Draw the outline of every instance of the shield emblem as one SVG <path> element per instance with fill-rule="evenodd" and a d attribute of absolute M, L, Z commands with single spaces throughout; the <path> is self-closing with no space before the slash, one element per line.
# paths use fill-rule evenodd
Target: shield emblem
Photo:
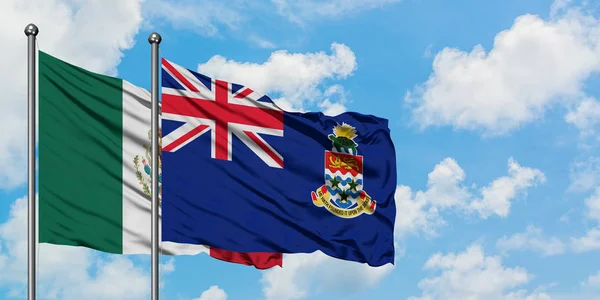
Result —
<path fill-rule="evenodd" d="M 363 187 L 363 157 L 361 156 L 325 151 L 325 180 L 328 191 L 331 195 L 329 202 L 334 206 L 343 210 L 350 210 L 358 206 L 358 199 Z"/>
<path fill-rule="evenodd" d="M 334 134 L 327 137 L 332 141 L 332 151 L 325 151 L 324 159 L 324 175 L 325 183 L 316 190 L 311 192 L 311 197 L 315 206 L 319 207 L 323 207 L 336 216 L 344 218 L 353 218 L 365 213 L 369 215 L 373 214 L 376 208 L 376 201 L 371 198 L 363 189 L 363 156 L 357 154 L 357 145 L 353 140 L 356 135 L 356 131 L 352 126 L 345 124 L 334 126 Z"/>

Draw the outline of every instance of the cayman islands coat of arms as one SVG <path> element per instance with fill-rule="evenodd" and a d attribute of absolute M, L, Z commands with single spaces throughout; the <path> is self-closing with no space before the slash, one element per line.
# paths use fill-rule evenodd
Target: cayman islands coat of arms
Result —
<path fill-rule="evenodd" d="M 341 124 L 337 124 L 333 129 L 333 134 L 327 135 L 332 143 L 332 147 L 331 151 L 326 150 L 324 157 L 324 174 L 325 184 L 320 187 L 315 191 L 311 192 L 311 196 L 314 204 L 318 207 L 324 207 L 333 214 L 339 217 L 346 218 L 353 218 L 365 213 L 370 215 L 373 214 L 376 208 L 376 201 L 371 198 L 363 189 L 363 156 L 359 155 L 357 149 L 358 145 L 354 140 L 357 135 L 355 128 L 345 123 Z"/>
<path fill-rule="evenodd" d="M 136 176 L 141 186 L 143 191 L 146 195 L 151 196 L 151 173 L 152 157 L 151 155 L 152 151 L 152 147 L 145 144 L 142 145 L 145 150 L 145 155 L 136 155 L 133 160 L 135 171 Z M 159 168 L 158 177 L 158 197 L 159 201 L 161 200 L 162 188 L 162 176 L 161 172 L 162 166 L 161 153 L 159 150 L 158 157 L 158 170 Z M 159 145 L 159 149 L 162 149 L 162 137 L 161 130 L 159 127 L 158 132 L 159 139 L 158 141 Z M 151 136 L 151 129 L 148 133 L 149 144 L 151 145 L 151 141 L 152 135 Z M 141 165 L 140 162 L 140 157 L 141 159 Z"/>

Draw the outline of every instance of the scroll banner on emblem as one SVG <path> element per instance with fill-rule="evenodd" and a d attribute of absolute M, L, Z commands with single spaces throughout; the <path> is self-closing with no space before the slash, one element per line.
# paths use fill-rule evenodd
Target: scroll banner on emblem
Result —
<path fill-rule="evenodd" d="M 333 205 L 329 202 L 332 197 L 328 190 L 326 185 L 324 185 L 316 191 L 312 193 L 313 201 L 314 204 L 319 207 L 324 207 L 332 213 L 340 217 L 347 218 L 352 218 L 359 215 L 363 213 L 372 214 L 374 213 L 376 206 L 376 201 L 371 198 L 365 191 L 360 191 L 360 196 L 357 198 L 358 202 L 358 207 L 353 209 L 347 210 L 340 209 Z"/>
<path fill-rule="evenodd" d="M 363 157 L 359 155 L 353 155 L 329 151 L 325 151 L 325 177 L 326 183 L 310 194 L 314 204 L 318 207 L 324 207 L 330 212 L 339 217 L 346 218 L 353 218 L 365 213 L 370 215 L 373 214 L 376 208 L 376 201 L 369 196 L 362 188 L 363 184 Z"/>

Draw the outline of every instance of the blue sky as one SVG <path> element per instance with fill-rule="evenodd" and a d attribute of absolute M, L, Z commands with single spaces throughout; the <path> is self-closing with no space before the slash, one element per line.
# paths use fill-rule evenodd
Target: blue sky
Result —
<path fill-rule="evenodd" d="M 347 110 L 388 118 L 396 151 L 398 175 L 396 237 L 398 252 L 395 265 L 376 269 L 315 254 L 284 256 L 284 268 L 265 271 L 218 261 L 203 255 L 160 259 L 164 265 L 162 299 L 508 299 L 600 299 L 600 136 L 598 131 L 600 122 L 600 5 L 591 1 L 557 1 L 321 0 L 232 1 L 226 5 L 219 1 L 154 0 L 138 1 L 32 1 L 27 5 L 11 0 L 1 3 L 0 15 L 3 26 L 0 64 L 2 75 L 4 117 L 0 125 L 8 129 L 0 146 L 0 299 L 22 298 L 26 287 L 24 202 L 16 199 L 26 196 L 25 175 L 25 37 L 22 30 L 29 21 L 40 26 L 39 45 L 42 50 L 96 72 L 118 76 L 149 89 L 150 49 L 146 38 L 153 30 L 162 34 L 161 55 L 185 67 L 249 86 L 269 95 L 285 108 L 334 114 Z M 40 299 L 149 299 L 149 256 L 113 257 L 89 250 L 44 245 L 40 249 Z"/>

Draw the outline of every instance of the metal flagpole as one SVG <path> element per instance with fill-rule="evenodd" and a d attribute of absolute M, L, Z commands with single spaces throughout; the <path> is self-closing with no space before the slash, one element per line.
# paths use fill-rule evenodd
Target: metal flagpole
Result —
<path fill-rule="evenodd" d="M 159 226 L 158 221 L 159 217 L 158 210 L 159 206 L 158 197 L 158 156 L 160 151 L 158 141 L 158 130 L 159 124 L 158 119 L 159 115 L 158 108 L 158 70 L 159 58 L 158 51 L 161 40 L 161 36 L 157 33 L 151 33 L 148 40 L 151 45 L 151 91 L 152 95 L 151 114 L 152 112 L 151 121 L 152 152 L 151 173 L 152 185 L 151 190 L 152 194 L 151 199 L 152 203 L 151 210 L 152 217 L 151 218 L 151 271 L 152 275 L 151 284 L 152 282 L 151 297 L 152 300 L 158 300 L 159 274 Z"/>
<path fill-rule="evenodd" d="M 24 32 L 28 40 L 28 72 L 27 76 L 28 80 L 28 300 L 36 300 L 36 247 L 37 243 L 36 236 L 36 199 L 35 188 L 36 184 L 35 180 L 36 170 L 35 166 L 36 162 L 35 156 L 36 128 L 36 37 L 39 31 L 35 24 L 28 24 L 25 29 Z"/>

